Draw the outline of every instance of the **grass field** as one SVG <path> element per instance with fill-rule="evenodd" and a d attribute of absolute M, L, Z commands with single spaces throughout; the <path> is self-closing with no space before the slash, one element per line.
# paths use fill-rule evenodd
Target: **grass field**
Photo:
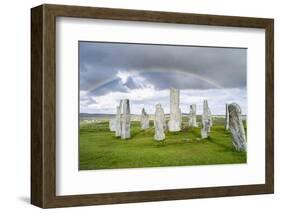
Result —
<path fill-rule="evenodd" d="M 79 162 L 79 166 L 80 170 L 104 169 L 125 168 L 161 167 L 172 166 L 204 165 L 217 164 L 229 164 L 246 163 L 246 153 L 235 151 L 232 146 L 230 133 L 224 130 L 223 119 L 216 118 L 213 122 L 214 124 L 209 139 L 201 139 L 200 128 L 188 128 L 185 124 L 181 132 L 174 133 L 166 132 L 166 138 L 163 143 L 159 143 L 153 140 L 154 130 L 152 127 L 146 130 L 141 130 L 139 122 L 135 121 L 131 123 L 131 138 L 127 140 L 123 140 L 115 137 L 114 132 L 110 132 L 108 126 L 108 122 L 96 123 L 90 126 L 80 127 Z"/>

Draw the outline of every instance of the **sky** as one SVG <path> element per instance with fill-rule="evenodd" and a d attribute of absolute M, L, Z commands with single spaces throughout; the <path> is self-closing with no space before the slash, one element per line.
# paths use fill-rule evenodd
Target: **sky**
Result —
<path fill-rule="evenodd" d="M 182 113 L 189 113 L 190 104 L 197 104 L 197 114 L 202 113 L 203 100 L 207 99 L 212 114 L 225 114 L 225 104 L 234 102 L 240 105 L 243 114 L 247 114 L 247 49 L 241 48 L 234 48 L 162 45 L 117 43 L 95 42 L 89 42 L 79 41 L 79 59 L 80 113 L 91 113 L 116 114 L 116 107 L 121 99 L 130 99 L 131 114 L 140 114 L 143 107 L 150 114 L 155 113 L 155 105 L 159 102 L 162 106 L 165 113 L 169 113 L 169 92 L 170 88 L 176 88 L 180 90 L 180 106 Z"/>

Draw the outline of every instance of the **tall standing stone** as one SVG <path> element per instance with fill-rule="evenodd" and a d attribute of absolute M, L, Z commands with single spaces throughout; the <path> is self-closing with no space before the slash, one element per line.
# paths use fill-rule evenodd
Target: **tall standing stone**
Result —
<path fill-rule="evenodd" d="M 156 106 L 155 119 L 155 132 L 154 139 L 158 141 L 161 141 L 165 139 L 164 127 L 165 123 L 165 117 L 164 112 L 161 106 L 161 104 L 157 104 Z"/>
<path fill-rule="evenodd" d="M 176 132 L 181 130 L 181 122 L 182 118 L 181 115 L 181 111 L 179 107 L 179 103 L 180 97 L 179 90 L 174 88 L 171 88 L 170 91 L 170 118 L 168 124 L 168 128 L 170 132 Z"/>
<path fill-rule="evenodd" d="M 148 127 L 149 129 L 149 116 L 146 112 L 144 108 L 142 110 L 140 121 L 142 131 L 143 130 L 147 129 Z"/>
<path fill-rule="evenodd" d="M 119 106 L 116 107 L 116 117 L 115 122 L 116 120 L 115 129 L 115 135 L 116 137 L 120 137 L 121 135 L 121 100 Z"/>
<path fill-rule="evenodd" d="M 114 131 L 112 132 L 116 131 L 116 119 L 110 119 L 109 122 L 109 127 L 110 131 Z"/>
<path fill-rule="evenodd" d="M 233 145 L 237 151 L 247 151 L 247 145 L 244 127 L 243 124 L 241 114 L 241 109 L 239 105 L 235 103 L 233 103 L 228 105 L 229 117 L 229 127 L 232 137 L 232 141 Z"/>
<path fill-rule="evenodd" d="M 190 104 L 190 109 L 189 122 L 189 126 L 192 127 L 197 127 L 196 114 L 196 104 L 192 104 L 191 106 Z"/>
<path fill-rule="evenodd" d="M 225 124 L 225 130 L 229 130 L 229 115 L 228 104 L 226 104 L 226 111 Z"/>
<path fill-rule="evenodd" d="M 208 123 L 208 132 L 212 131 L 211 130 L 212 123 L 212 119 L 211 112 L 208 105 L 208 101 L 206 100 L 204 100 L 203 105 L 202 123 L 202 127 L 203 126 L 207 123 Z"/>
<path fill-rule="evenodd" d="M 203 123 L 202 121 L 201 137 L 203 139 L 208 137 L 209 135 L 210 124 L 210 120 L 203 120 L 203 117 L 202 119 Z"/>
<path fill-rule="evenodd" d="M 130 138 L 130 122 L 131 118 L 130 113 L 130 107 L 129 100 L 127 99 L 123 99 L 121 102 L 121 114 L 122 112 L 121 119 L 121 139 L 126 139 Z"/>

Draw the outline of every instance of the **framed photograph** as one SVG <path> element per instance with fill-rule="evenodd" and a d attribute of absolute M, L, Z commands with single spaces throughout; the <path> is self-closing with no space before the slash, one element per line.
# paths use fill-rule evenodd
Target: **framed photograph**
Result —
<path fill-rule="evenodd" d="M 163 12 L 56 5 L 42 5 L 31 9 L 31 115 L 31 203 L 43 208 L 170 200 L 274 193 L 274 19 Z"/>

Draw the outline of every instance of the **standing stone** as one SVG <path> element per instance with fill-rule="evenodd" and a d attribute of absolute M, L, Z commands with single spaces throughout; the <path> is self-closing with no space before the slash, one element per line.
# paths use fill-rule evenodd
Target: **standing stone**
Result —
<path fill-rule="evenodd" d="M 202 139 L 207 138 L 208 138 L 209 134 L 210 124 L 210 120 L 204 120 L 204 122 L 202 122 L 201 137 Z M 203 117 L 203 115 L 201 116 Z M 203 120 L 203 118 L 201 119 Z"/>
<path fill-rule="evenodd" d="M 164 140 L 165 138 L 164 127 L 165 121 L 165 117 L 163 109 L 162 110 L 161 104 L 157 104 L 156 106 L 155 119 L 155 132 L 154 139 L 158 141 Z"/>
<path fill-rule="evenodd" d="M 181 111 L 179 107 L 179 90 L 177 89 L 171 88 L 170 91 L 170 119 L 168 123 L 168 128 L 170 132 L 176 132 L 181 130 L 181 119 L 182 121 L 181 115 Z"/>
<path fill-rule="evenodd" d="M 116 120 L 115 118 L 116 123 L 115 128 L 115 135 L 116 137 L 120 137 L 121 135 L 121 100 L 119 106 L 117 106 L 116 115 Z"/>
<path fill-rule="evenodd" d="M 130 113 L 130 107 L 129 100 L 127 99 L 125 99 L 121 101 L 121 133 L 121 139 L 126 139 L 130 138 L 130 122 L 131 118 Z"/>
<path fill-rule="evenodd" d="M 168 124 L 169 122 L 166 118 L 164 114 L 164 131 L 168 131 Z M 153 122 L 154 127 L 154 129 L 156 124 L 155 117 L 154 115 L 154 121 L 153 119 L 154 124 Z"/>
<path fill-rule="evenodd" d="M 245 132 L 242 120 L 241 113 L 241 109 L 239 105 L 235 103 L 233 103 L 228 105 L 229 117 L 229 127 L 232 137 L 232 141 L 233 145 L 237 151 L 247 151 L 247 146 Z"/>
<path fill-rule="evenodd" d="M 190 109 L 189 122 L 189 126 L 192 127 L 197 127 L 196 114 L 196 104 L 192 104 L 191 106 L 190 104 Z"/>
<path fill-rule="evenodd" d="M 212 119 L 211 112 L 208 106 L 208 101 L 206 100 L 204 100 L 203 105 L 202 123 L 202 126 L 206 125 L 207 122 L 208 124 L 208 132 L 212 131 L 211 130 L 212 123 Z"/>
<path fill-rule="evenodd" d="M 112 132 L 116 131 L 116 119 L 110 119 L 109 122 L 109 127 L 110 131 L 114 131 Z"/>
<path fill-rule="evenodd" d="M 225 124 L 225 130 L 229 130 L 229 115 L 228 104 L 226 104 L 226 111 Z"/>
<path fill-rule="evenodd" d="M 144 130 L 148 128 L 149 128 L 149 116 L 146 112 L 144 108 L 143 107 L 140 121 L 141 125 L 141 129 Z"/>

